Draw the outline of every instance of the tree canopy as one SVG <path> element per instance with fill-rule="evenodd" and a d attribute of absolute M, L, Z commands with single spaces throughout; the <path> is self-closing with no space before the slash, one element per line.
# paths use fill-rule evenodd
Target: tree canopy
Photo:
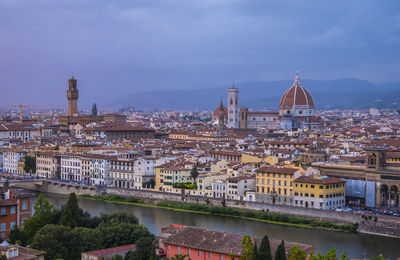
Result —
<path fill-rule="evenodd" d="M 272 260 L 271 250 L 270 245 L 269 239 L 267 235 L 265 235 L 264 238 L 263 238 L 259 248 L 258 253 L 256 256 L 255 260 Z"/>
<path fill-rule="evenodd" d="M 277 260 L 286 260 L 286 255 L 284 242 L 283 239 L 281 243 L 278 247 L 276 251 L 274 259 Z"/>
<path fill-rule="evenodd" d="M 80 223 L 81 211 L 78 205 L 78 203 L 77 198 L 75 193 L 70 193 L 68 200 L 66 205 L 62 211 L 61 217 L 59 223 L 60 225 L 67 226 L 72 228 L 76 227 Z"/>

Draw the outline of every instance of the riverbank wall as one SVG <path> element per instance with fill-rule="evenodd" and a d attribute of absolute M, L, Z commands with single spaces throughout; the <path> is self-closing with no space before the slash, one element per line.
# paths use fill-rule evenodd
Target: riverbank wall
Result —
<path fill-rule="evenodd" d="M 229 200 L 225 199 L 225 207 L 253 210 L 262 210 L 268 212 L 292 215 L 295 216 L 327 221 L 334 223 L 345 223 L 349 224 L 358 223 L 358 231 L 364 233 L 368 233 L 386 236 L 396 237 L 400 238 L 400 218 L 381 216 L 371 216 L 353 213 L 342 212 L 338 212 L 331 210 L 322 210 L 281 205 L 243 201 Z M 182 202 L 206 205 L 218 206 L 222 206 L 223 199 L 213 198 L 208 198 L 184 194 L 176 194 L 145 190 L 137 190 L 108 187 L 97 187 L 56 182 L 52 181 L 44 180 L 40 186 L 38 183 L 20 183 L 17 188 L 23 188 L 43 192 L 62 194 L 68 195 L 73 192 L 79 195 L 91 195 L 108 194 L 139 198 L 147 202 L 154 204 L 158 201 L 165 201 Z"/>
<path fill-rule="evenodd" d="M 344 212 L 338 212 L 331 210 L 322 210 L 289 206 L 273 204 L 231 200 L 225 200 L 225 206 L 228 207 L 252 210 L 262 210 L 274 213 L 286 214 L 296 216 L 328 221 L 335 223 L 359 223 L 358 231 L 362 233 L 367 233 L 386 236 L 396 237 L 400 238 L 400 218 L 397 218 L 382 216 L 375 217 L 366 215 Z M 223 199 L 213 198 L 207 198 L 196 196 L 173 194 L 151 191 L 110 188 L 106 188 L 106 194 L 119 195 L 138 198 L 146 200 L 183 202 L 206 205 L 218 206 L 222 206 Z"/>

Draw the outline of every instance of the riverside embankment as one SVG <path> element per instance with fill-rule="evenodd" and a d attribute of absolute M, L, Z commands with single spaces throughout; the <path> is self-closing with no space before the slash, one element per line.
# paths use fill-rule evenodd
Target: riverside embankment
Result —
<path fill-rule="evenodd" d="M 375 257 L 382 252 L 386 258 L 395 259 L 400 255 L 399 251 L 396 245 L 400 243 L 400 239 L 359 233 L 335 231 L 299 227 L 295 226 L 279 225 L 263 222 L 227 216 L 222 216 L 207 214 L 201 214 L 193 212 L 167 209 L 158 207 L 148 206 L 139 206 L 130 204 L 118 203 L 112 203 L 79 197 L 79 206 L 93 215 L 100 215 L 101 213 L 124 212 L 130 213 L 136 215 L 139 219 L 140 223 L 148 227 L 151 232 L 158 235 L 162 226 L 166 226 L 171 223 L 196 226 L 212 229 L 259 236 L 268 235 L 273 238 L 306 243 L 314 245 L 316 251 L 328 252 L 330 248 L 336 248 L 339 255 L 344 249 L 349 257 L 359 259 Z M 51 203 L 59 207 L 66 203 L 68 196 L 49 193 L 43 194 L 48 198 Z"/>
<path fill-rule="evenodd" d="M 376 234 L 386 236 L 400 237 L 400 218 L 380 216 L 374 217 L 366 217 L 361 214 L 331 211 L 332 210 L 322 210 L 263 203 L 239 201 L 231 200 L 224 201 L 226 207 L 261 211 L 276 213 L 325 221 L 336 223 L 353 224 L 358 223 L 358 232 Z M 120 189 L 118 188 L 105 187 L 101 189 L 91 186 L 70 184 L 46 180 L 43 180 L 41 184 L 20 183 L 20 188 L 30 189 L 42 192 L 64 194 L 68 194 L 74 192 L 79 195 L 87 194 L 89 195 L 108 194 L 139 198 L 146 200 L 158 201 L 185 202 L 203 205 L 222 206 L 222 200 L 215 198 L 206 198 L 197 196 L 167 193 L 145 190 Z"/>

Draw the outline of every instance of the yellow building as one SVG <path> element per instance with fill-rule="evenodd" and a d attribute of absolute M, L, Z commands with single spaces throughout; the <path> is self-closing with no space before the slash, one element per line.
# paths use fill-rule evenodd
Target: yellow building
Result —
<path fill-rule="evenodd" d="M 293 202 L 293 180 L 301 175 L 300 170 L 291 168 L 287 168 L 283 167 L 281 168 L 270 166 L 260 168 L 256 172 L 256 201 L 261 202 L 265 202 L 283 204 L 287 204 L 291 205 Z"/>
<path fill-rule="evenodd" d="M 265 157 L 260 155 L 246 154 L 242 154 L 241 158 L 241 162 L 244 163 L 256 163 L 265 162 L 271 165 L 274 165 L 278 163 L 279 162 L 279 158 L 276 156 L 267 156 Z"/>
<path fill-rule="evenodd" d="M 341 207 L 345 206 L 345 181 L 334 177 L 320 176 L 300 176 L 294 180 L 294 206 L 304 207 L 308 208 L 325 209 L 329 209 Z"/>
<path fill-rule="evenodd" d="M 173 187 L 173 183 L 193 183 L 193 180 L 191 176 L 191 171 L 192 167 L 186 168 L 181 165 L 173 165 L 172 163 L 168 163 L 163 165 L 155 167 L 155 190 L 158 191 L 171 192 Z"/>

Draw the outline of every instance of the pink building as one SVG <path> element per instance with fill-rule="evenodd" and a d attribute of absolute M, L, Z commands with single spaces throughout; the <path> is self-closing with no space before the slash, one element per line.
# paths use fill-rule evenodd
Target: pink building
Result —
<path fill-rule="evenodd" d="M 230 233 L 205 229 L 196 227 L 171 224 L 167 227 L 163 227 L 161 230 L 160 239 L 160 245 L 163 249 L 166 257 L 171 258 L 177 254 L 182 255 L 188 255 L 193 260 L 230 260 L 233 255 L 235 260 L 242 256 L 242 243 L 243 235 L 234 233 Z M 285 241 L 287 254 L 292 246 L 298 245 L 301 250 L 310 251 L 313 247 L 310 245 L 294 243 Z M 271 251 L 274 253 L 281 241 L 273 239 L 270 240 Z M 253 237 L 253 244 L 256 240 L 259 246 L 262 238 Z"/>

